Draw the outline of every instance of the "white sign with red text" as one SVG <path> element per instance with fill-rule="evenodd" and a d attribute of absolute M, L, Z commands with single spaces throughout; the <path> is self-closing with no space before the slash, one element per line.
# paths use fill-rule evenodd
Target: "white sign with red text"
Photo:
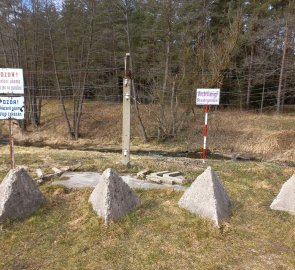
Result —
<path fill-rule="evenodd" d="M 203 88 L 199 88 L 201 89 L 197 89 L 196 98 L 196 105 L 219 105 L 220 99 L 220 89 L 218 88 L 209 88 L 211 89 Z"/>
<path fill-rule="evenodd" d="M 24 88 L 23 71 L 22 69 L 2 68 L 0 68 L 0 94 L 14 94 L 19 95 L 17 94 L 23 95 L 24 93 Z"/>
<path fill-rule="evenodd" d="M 25 109 L 24 98 L 23 96 L 19 97 L 6 97 L 0 96 L 0 120 L 7 119 L 15 119 L 20 120 L 24 119 L 25 115 Z"/>

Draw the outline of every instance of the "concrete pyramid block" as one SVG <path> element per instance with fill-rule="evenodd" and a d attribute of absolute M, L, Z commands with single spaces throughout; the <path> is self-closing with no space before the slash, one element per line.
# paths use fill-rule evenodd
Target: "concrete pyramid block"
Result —
<path fill-rule="evenodd" d="M 93 191 L 90 196 L 89 201 L 97 215 L 105 219 L 105 224 L 107 224 L 111 221 L 115 221 L 132 211 L 139 203 L 139 198 L 135 193 L 122 179 L 115 171 L 109 168 L 104 171 L 102 175 L 101 179 L 98 184 Z"/>
<path fill-rule="evenodd" d="M 230 200 L 219 179 L 217 175 L 211 167 L 209 167 L 200 175 L 199 175 L 189 188 L 185 191 L 178 203 L 180 207 L 187 209 L 190 212 L 194 214 L 200 215 L 201 217 L 211 219 L 215 225 L 219 227 L 222 221 L 227 218 L 231 215 L 231 204 Z"/>
<path fill-rule="evenodd" d="M 295 174 L 283 184 L 281 189 L 279 193 L 272 203 L 270 207 L 271 209 L 275 210 L 279 210 L 288 212 L 293 215 L 295 215 Z"/>
<path fill-rule="evenodd" d="M 25 217 L 31 214 L 44 203 L 46 202 L 46 199 L 40 191 L 36 184 L 28 174 L 24 168 L 16 168 L 18 169 L 11 170 L 6 176 L 0 185 L 0 221 L 7 219 L 13 219 Z"/>

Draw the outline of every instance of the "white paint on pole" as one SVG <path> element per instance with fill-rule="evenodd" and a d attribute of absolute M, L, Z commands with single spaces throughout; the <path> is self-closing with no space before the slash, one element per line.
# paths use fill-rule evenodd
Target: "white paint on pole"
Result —
<path fill-rule="evenodd" d="M 220 89 L 218 88 L 199 88 L 198 90 L 197 88 L 196 99 L 196 105 L 219 105 L 220 99 Z"/>
<path fill-rule="evenodd" d="M 8 94 L 23 95 L 24 93 L 24 87 L 23 70 L 21 69 L 4 68 L 0 68 L 0 94 Z"/>
<path fill-rule="evenodd" d="M 126 52 L 125 61 L 125 76 L 123 86 L 123 114 L 122 135 L 122 162 L 123 164 L 128 166 L 130 163 L 130 147 L 131 125 L 131 81 L 130 60 L 130 54 Z"/>
<path fill-rule="evenodd" d="M 19 97 L 6 97 L 0 96 L 0 120 L 7 119 L 14 119 L 21 120 L 25 118 L 25 111 L 24 98 L 23 96 Z"/>

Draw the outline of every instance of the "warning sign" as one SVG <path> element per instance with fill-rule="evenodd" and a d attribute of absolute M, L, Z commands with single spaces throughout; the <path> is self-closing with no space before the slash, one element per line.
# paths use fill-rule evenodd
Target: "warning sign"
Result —
<path fill-rule="evenodd" d="M 24 94 L 24 89 L 23 70 L 21 69 L 20 69 L 0 68 L 0 94 Z"/>
<path fill-rule="evenodd" d="M 7 119 L 16 119 L 20 120 L 24 119 L 25 111 L 24 106 L 24 98 L 23 96 L 21 97 L 0 97 L 0 120 Z"/>
<path fill-rule="evenodd" d="M 196 100 L 196 105 L 219 105 L 220 97 L 220 89 L 216 89 L 197 89 Z"/>

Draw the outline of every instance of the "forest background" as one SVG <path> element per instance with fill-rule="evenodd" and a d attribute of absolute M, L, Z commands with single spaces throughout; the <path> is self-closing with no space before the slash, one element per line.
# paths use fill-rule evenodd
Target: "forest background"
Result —
<path fill-rule="evenodd" d="M 109 106 L 122 101 L 122 86 L 124 74 L 124 57 L 127 51 L 132 56 L 130 65 L 133 82 L 133 106 L 140 135 L 146 142 L 154 135 L 161 141 L 176 137 L 183 128 L 189 116 L 195 113 L 195 88 L 221 88 L 221 108 L 244 111 L 268 112 L 273 111 L 280 113 L 291 110 L 295 102 L 294 58 L 295 32 L 295 1 L 274 0 L 254 1 L 236 0 L 227 1 L 221 0 L 183 1 L 164 0 L 160 1 L 152 0 L 66 0 L 62 1 L 44 0 L 3 0 L 0 4 L 0 66 L 12 68 L 23 68 L 25 81 L 26 119 L 19 122 L 22 132 L 26 131 L 28 127 L 38 128 L 42 123 L 42 111 L 47 100 L 58 101 L 58 107 L 62 113 L 68 136 L 77 140 L 81 134 L 80 130 L 85 101 L 109 102 Z M 142 116 L 143 104 L 150 104 L 154 121 L 143 121 Z M 147 131 L 149 125 L 154 125 L 154 134 Z"/>

